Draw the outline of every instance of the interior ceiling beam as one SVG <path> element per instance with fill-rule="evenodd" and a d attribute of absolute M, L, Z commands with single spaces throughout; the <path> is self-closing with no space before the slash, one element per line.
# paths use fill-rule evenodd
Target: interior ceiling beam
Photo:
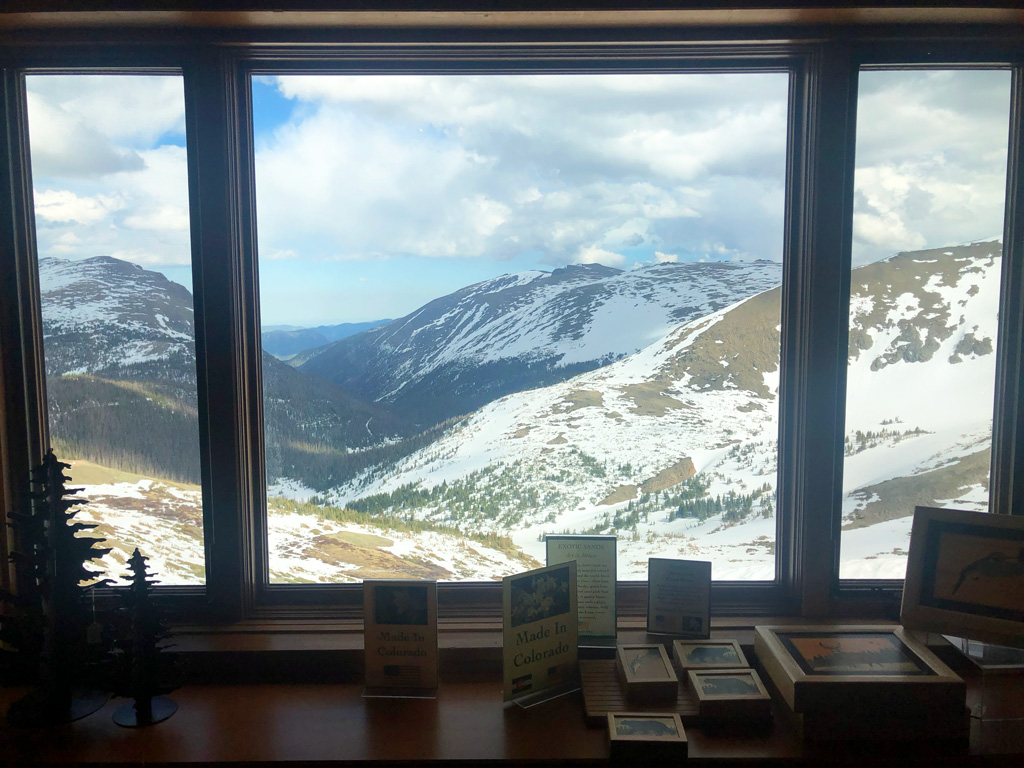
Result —
<path fill-rule="evenodd" d="M 800 7 L 776 8 L 754 7 L 699 7 L 698 3 L 681 4 L 689 7 L 646 10 L 595 9 L 584 6 L 555 10 L 451 10 L 451 6 L 434 10 L 383 9 L 373 10 L 279 10 L 247 9 L 208 11 L 187 9 L 188 3 L 164 3 L 152 10 L 108 9 L 117 3 L 76 3 L 77 8 L 96 6 L 93 10 L 58 11 L 49 9 L 56 3 L 14 2 L 0 13 L 0 29 L 62 29 L 103 28 L 169 29 L 193 28 L 306 29 L 355 28 L 518 28 L 573 27 L 577 28 L 791 26 L 926 24 L 1024 25 L 1024 9 L 1017 7 L 983 7 L 925 6 L 908 2 L 906 7 L 883 7 L 863 5 L 856 7 Z"/>

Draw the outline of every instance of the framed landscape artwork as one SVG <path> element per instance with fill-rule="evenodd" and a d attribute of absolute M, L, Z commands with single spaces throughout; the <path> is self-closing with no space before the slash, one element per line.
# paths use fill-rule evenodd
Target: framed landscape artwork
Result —
<path fill-rule="evenodd" d="M 687 756 L 687 739 L 679 713 L 667 713 L 620 712 L 622 713 L 608 713 L 608 730 L 612 758 L 618 760 L 642 760 L 683 758 Z"/>
<path fill-rule="evenodd" d="M 966 689 L 962 680 L 921 643 L 909 635 L 902 627 L 884 626 L 839 626 L 830 627 L 755 627 L 755 651 L 769 677 L 794 712 L 842 706 L 857 707 L 884 703 L 892 708 L 930 706 L 952 709 L 963 705 Z"/>
<path fill-rule="evenodd" d="M 737 640 L 710 640 L 694 641 L 674 640 L 673 645 L 673 654 L 676 662 L 681 670 L 698 669 L 714 669 L 749 668 L 748 663 Z"/>
<path fill-rule="evenodd" d="M 1024 648 L 1024 519 L 1010 516 L 917 506 L 915 511 L 900 620 L 906 627 Z"/>
<path fill-rule="evenodd" d="M 625 686 L 627 697 L 639 701 L 674 701 L 678 692 L 678 679 L 675 673 L 670 659 L 663 646 L 659 644 L 649 645 L 620 645 L 617 649 L 617 665 L 619 676 Z"/>
<path fill-rule="evenodd" d="M 724 670 L 690 670 L 688 674 L 689 684 L 697 699 L 700 716 L 717 717 L 768 717 L 770 713 L 770 696 L 757 673 L 750 669 Z"/>

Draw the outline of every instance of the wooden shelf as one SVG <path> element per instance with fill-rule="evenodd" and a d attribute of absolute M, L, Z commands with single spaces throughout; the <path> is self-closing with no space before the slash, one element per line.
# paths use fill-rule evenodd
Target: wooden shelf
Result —
<path fill-rule="evenodd" d="M 112 713 L 120 701 L 111 701 L 97 713 L 75 723 L 47 729 L 18 729 L 0 724 L 0 753 L 8 763 L 145 764 L 243 762 L 296 764 L 326 761 L 379 761 L 422 762 L 459 760 L 603 762 L 609 757 L 605 729 L 587 726 L 581 694 L 573 694 L 528 709 L 502 704 L 500 680 L 492 676 L 484 680 L 442 683 L 436 700 L 363 699 L 361 684 L 190 685 L 172 694 L 181 707 L 169 721 L 147 729 L 123 729 L 112 722 Z M 1024 754 L 1024 722 L 987 727 L 987 732 L 974 720 L 969 751 L 951 750 L 948 744 L 879 745 L 868 742 L 838 745 L 803 744 L 777 711 L 771 731 L 758 734 L 735 729 L 723 734 L 688 727 L 690 761 L 710 765 L 771 761 L 773 765 L 942 765 L 1021 765 Z M 0 710 L 4 711 L 25 689 L 0 689 Z"/>

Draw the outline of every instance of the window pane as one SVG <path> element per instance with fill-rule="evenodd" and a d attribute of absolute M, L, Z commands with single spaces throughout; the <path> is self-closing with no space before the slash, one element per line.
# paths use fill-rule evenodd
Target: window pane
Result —
<path fill-rule="evenodd" d="M 485 581 L 536 566 L 543 558 L 545 533 L 618 533 L 620 579 L 644 579 L 650 555 L 713 560 L 715 579 L 774 579 L 779 353 L 788 75 L 774 74 L 693 75 L 284 76 L 253 81 L 270 573 L 272 582 L 340 582 L 385 576 Z"/>
<path fill-rule="evenodd" d="M 845 578 L 904 578 L 913 508 L 922 505 L 988 511 L 989 477 L 1010 90 L 1009 71 L 876 71 L 861 73 L 858 105 L 853 254 L 840 577 Z"/>
<path fill-rule="evenodd" d="M 73 464 L 69 474 L 90 501 L 78 518 L 97 522 L 113 551 L 102 560 L 107 576 L 122 578 L 126 560 L 138 546 L 162 584 L 202 584 L 205 578 L 200 481 L 191 260 L 182 77 L 173 76 L 89 75 L 34 75 L 27 78 L 28 104 L 51 444 L 58 457 Z"/>

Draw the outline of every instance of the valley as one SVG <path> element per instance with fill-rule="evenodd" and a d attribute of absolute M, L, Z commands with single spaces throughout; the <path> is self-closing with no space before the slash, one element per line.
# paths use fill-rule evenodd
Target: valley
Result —
<path fill-rule="evenodd" d="M 283 357 L 263 356 L 270 577 L 274 583 L 340 582 L 385 576 L 468 581 L 487 580 L 528 569 L 543 560 L 545 533 L 617 533 L 620 579 L 644 579 L 648 556 L 710 559 L 715 580 L 772 579 L 775 572 L 781 270 L 771 261 L 703 264 L 657 264 L 625 272 L 595 265 L 502 276 L 440 298 L 411 314 Z M 1000 245 L 985 241 L 897 255 L 853 271 L 841 575 L 854 578 L 901 578 L 904 567 L 914 504 L 986 509 Z M 164 583 L 201 583 L 204 576 L 191 296 L 160 276 L 108 256 L 77 263 L 40 261 L 51 424 L 58 455 L 74 460 L 73 477 L 92 501 L 85 511 L 115 548 L 101 566 L 116 577 L 133 543 L 147 544 Z"/>

